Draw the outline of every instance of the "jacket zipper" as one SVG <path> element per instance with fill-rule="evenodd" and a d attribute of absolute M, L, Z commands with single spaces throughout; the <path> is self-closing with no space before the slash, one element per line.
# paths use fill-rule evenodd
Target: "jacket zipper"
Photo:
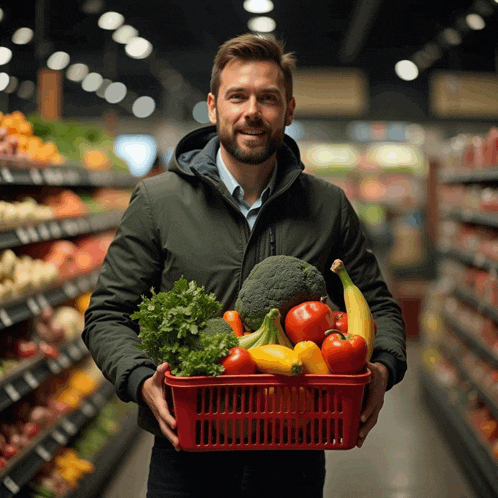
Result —
<path fill-rule="evenodd" d="M 270 254 L 271 256 L 275 256 L 276 254 L 276 244 L 274 230 L 273 226 L 270 226 Z"/>

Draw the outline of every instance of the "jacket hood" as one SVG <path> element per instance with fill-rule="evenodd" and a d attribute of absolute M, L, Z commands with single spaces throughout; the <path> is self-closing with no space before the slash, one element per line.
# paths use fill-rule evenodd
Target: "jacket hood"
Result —
<path fill-rule="evenodd" d="M 218 170 L 216 164 L 216 156 L 219 146 L 219 140 L 215 124 L 197 129 L 187 134 L 178 144 L 173 155 L 170 160 L 168 166 L 168 170 L 193 176 L 194 174 L 193 170 L 210 177 L 214 179 L 219 179 Z M 284 135 L 284 142 L 277 152 L 277 163 L 286 165 L 286 170 L 293 169 L 304 170 L 304 166 L 300 159 L 300 152 L 297 144 L 290 136 Z"/>

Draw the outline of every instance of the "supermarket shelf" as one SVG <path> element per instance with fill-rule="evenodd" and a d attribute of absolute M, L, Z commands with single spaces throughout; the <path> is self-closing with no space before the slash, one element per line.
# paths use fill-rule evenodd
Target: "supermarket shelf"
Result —
<path fill-rule="evenodd" d="M 29 244 L 50 240 L 54 240 L 64 238 L 69 238 L 81 235 L 105 230 L 117 227 L 122 217 L 123 212 L 119 212 L 103 213 L 86 216 L 66 218 L 61 220 L 50 220 L 38 223 L 35 222 L 28 225 L 24 225 L 0 232 L 0 250 L 17 247 Z"/>
<path fill-rule="evenodd" d="M 60 348 L 58 357 L 53 359 L 47 358 L 44 356 L 31 360 L 23 361 L 19 367 L 0 377 L 0 412 L 4 410 L 34 390 L 46 379 L 53 374 L 57 374 L 70 367 L 89 354 L 87 349 L 80 337 L 76 340 L 69 342 Z"/>
<path fill-rule="evenodd" d="M 5 301 L 0 304 L 0 331 L 17 323 L 37 316 L 43 308 L 49 306 L 53 307 L 69 299 L 73 299 L 80 294 L 88 291 L 94 288 L 98 277 L 99 271 L 94 272 L 82 275 L 70 280 L 57 284 L 49 289 L 44 291 L 37 291 L 23 296 L 14 300 Z"/>
<path fill-rule="evenodd" d="M 494 353 L 486 343 L 471 333 L 467 332 L 462 325 L 447 312 L 443 310 L 444 319 L 459 338 L 470 345 L 475 353 L 488 361 L 498 368 L 498 355 Z"/>
<path fill-rule="evenodd" d="M 137 407 L 135 404 L 122 418 L 120 424 L 119 432 L 109 438 L 103 449 L 98 453 L 93 463 L 95 467 L 95 471 L 87 475 L 80 481 L 77 490 L 64 498 L 96 498 L 101 497 L 106 486 L 117 467 L 126 456 L 129 449 L 135 442 L 140 430 L 136 423 L 137 411 Z"/>
<path fill-rule="evenodd" d="M 481 253 L 470 254 L 460 249 L 458 249 L 451 247 L 453 248 L 444 249 L 440 248 L 439 251 L 440 256 L 450 258 L 454 260 L 467 265 L 476 267 L 480 269 L 486 270 L 489 272 L 494 271 L 498 271 L 498 262 L 490 260 L 491 259 L 487 258 Z"/>
<path fill-rule="evenodd" d="M 498 182 L 498 167 L 494 166 L 486 170 L 479 170 L 441 171 L 439 175 L 439 182 L 449 184 L 456 183 L 473 183 L 494 182 Z"/>
<path fill-rule="evenodd" d="M 462 377 L 466 379 L 466 380 L 479 395 L 482 400 L 490 410 L 493 415 L 498 419 L 498 401 L 494 395 L 478 380 L 462 366 L 463 362 L 459 355 L 451 350 L 444 344 L 439 344 L 438 348 L 445 357 L 451 361 L 451 362 L 458 371 Z"/>
<path fill-rule="evenodd" d="M 71 437 L 78 433 L 97 413 L 115 393 L 113 386 L 106 381 L 91 395 L 84 399 L 80 406 L 75 410 L 63 417 L 54 427 L 49 429 L 38 436 L 30 447 L 26 448 L 5 467 L 0 474 L 0 498 L 9 498 L 16 495 L 21 489 L 26 484 L 35 476 L 44 464 L 52 459 L 54 454 L 59 447 L 65 445 Z"/>
<path fill-rule="evenodd" d="M 51 186 L 94 187 L 112 187 L 131 188 L 137 183 L 137 179 L 126 172 L 110 171 L 92 171 L 84 169 L 82 166 L 50 166 L 43 168 L 31 167 L 27 167 L 18 162 L 14 162 L 10 159 L 0 159 L 0 185 L 19 185 L 36 186 L 47 185 Z"/>
<path fill-rule="evenodd" d="M 456 297 L 465 302 L 476 309 L 481 313 L 498 322 L 498 308 L 488 303 L 474 294 L 473 292 L 462 287 L 455 287 L 453 293 Z"/>
<path fill-rule="evenodd" d="M 496 213 L 477 213 L 470 210 L 464 210 L 440 210 L 441 217 L 446 217 L 465 223 L 476 224 L 488 227 L 494 228 L 498 228 L 498 217 Z"/>
<path fill-rule="evenodd" d="M 498 494 L 498 467 L 488 448 L 482 439 L 468 423 L 460 408 L 451 403 L 449 397 L 439 385 L 428 369 L 421 367 L 420 376 L 423 399 L 427 408 L 432 415 L 441 432 L 446 438 L 460 464 L 472 481 L 476 494 L 481 498 L 496 498 Z"/>

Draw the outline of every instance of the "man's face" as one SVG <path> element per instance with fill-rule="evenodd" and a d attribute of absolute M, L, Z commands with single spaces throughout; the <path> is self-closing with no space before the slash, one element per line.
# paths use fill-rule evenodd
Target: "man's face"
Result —
<path fill-rule="evenodd" d="M 295 105 L 294 98 L 287 104 L 283 75 L 277 64 L 273 61 L 243 60 L 234 60 L 227 64 L 221 74 L 221 81 L 217 98 L 211 92 L 208 96 L 208 107 L 210 122 L 216 125 L 221 144 L 231 156 L 241 163 L 250 164 L 260 164 L 269 159 L 283 142 L 285 127 L 291 124 Z"/>

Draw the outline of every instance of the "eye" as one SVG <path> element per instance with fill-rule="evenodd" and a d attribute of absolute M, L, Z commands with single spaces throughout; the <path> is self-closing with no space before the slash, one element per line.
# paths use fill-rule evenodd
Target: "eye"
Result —
<path fill-rule="evenodd" d="M 233 101 L 234 100 L 240 100 L 244 99 L 244 95 L 242 94 L 233 94 L 231 95 L 230 95 L 229 99 Z"/>
<path fill-rule="evenodd" d="M 268 95 L 264 95 L 262 99 L 263 101 L 272 103 L 274 102 L 278 102 L 278 99 L 276 95 L 272 94 L 266 94 Z"/>

